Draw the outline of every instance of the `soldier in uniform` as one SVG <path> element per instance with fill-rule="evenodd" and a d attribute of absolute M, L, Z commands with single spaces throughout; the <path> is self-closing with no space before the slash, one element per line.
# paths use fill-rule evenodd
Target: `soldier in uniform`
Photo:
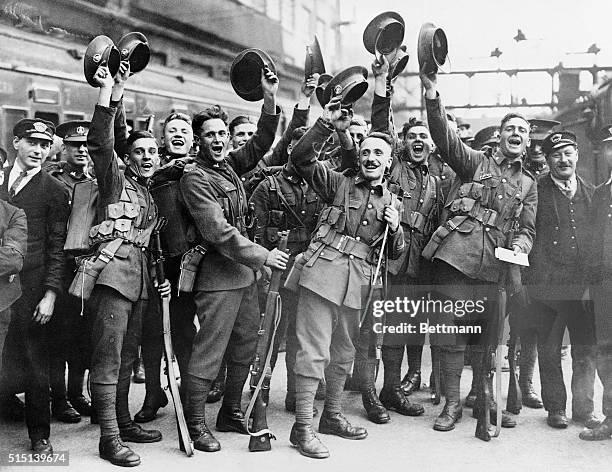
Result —
<path fill-rule="evenodd" d="M 180 181 L 181 196 L 200 236 L 200 242 L 208 247 L 208 252 L 200 265 L 194 288 L 196 305 L 200 328 L 194 340 L 190 363 L 184 380 L 187 386 L 185 408 L 188 427 L 196 449 L 208 452 L 219 451 L 220 445 L 206 425 L 205 410 L 206 399 L 213 380 L 217 375 L 224 353 L 227 360 L 227 376 L 225 393 L 216 424 L 217 430 L 245 433 L 241 403 L 242 390 L 249 373 L 249 366 L 256 349 L 259 320 L 256 274 L 264 265 L 283 270 L 288 260 L 288 255 L 276 249 L 269 251 L 249 240 L 246 231 L 247 200 L 240 176 L 254 167 L 262 156 L 259 152 L 266 143 L 272 141 L 281 111 L 276 105 L 278 81 L 274 73 L 268 70 L 262 72 L 261 83 L 264 93 L 264 103 L 257 133 L 241 148 L 228 152 L 229 136 L 227 128 L 227 114 L 218 106 L 214 106 L 196 115 L 193 121 L 194 134 L 199 137 L 200 148 L 193 167 L 188 167 Z"/>
<path fill-rule="evenodd" d="M 350 125 L 348 131 L 355 145 L 358 149 L 360 144 L 368 133 L 368 126 L 366 122 L 362 116 L 358 115 L 354 115 L 351 119 Z"/>
<path fill-rule="evenodd" d="M 455 172 L 449 165 L 444 157 L 440 155 L 440 149 L 435 149 L 430 155 L 428 159 L 428 166 L 430 174 L 439 178 L 441 182 L 441 188 L 445 201 L 448 196 L 451 186 L 455 176 Z M 447 122 L 451 130 L 457 130 L 457 126 L 455 120 L 451 119 L 452 115 L 447 114 Z M 403 133 L 405 134 L 407 124 L 404 125 Z"/>
<path fill-rule="evenodd" d="M 567 398 L 561 363 L 561 346 L 566 326 L 570 334 L 572 361 L 572 419 L 589 427 L 597 426 L 599 422 L 593 412 L 596 348 L 593 313 L 584 309 L 581 299 L 586 286 L 586 279 L 588 268 L 584 265 L 593 228 L 588 224 L 594 186 L 576 174 L 576 167 L 579 155 L 576 136 L 567 131 L 550 133 L 543 141 L 542 148 L 551 172 L 538 180 L 538 212 L 536 222 L 537 235 L 531 255 L 531 262 L 524 279 L 531 285 L 530 294 L 533 304 L 530 311 L 536 315 L 536 323 L 542 399 L 548 413 L 547 424 L 554 428 L 567 428 L 568 422 L 565 411 Z"/>
<path fill-rule="evenodd" d="M 437 91 L 437 73 L 420 74 L 425 91 L 428 122 L 433 139 L 442 156 L 457 174 L 441 219 L 441 225 L 435 232 L 423 252 L 423 256 L 434 261 L 437 281 L 452 299 L 459 300 L 495 299 L 502 265 L 494 256 L 494 248 L 510 246 L 516 252 L 530 253 L 535 233 L 535 218 L 537 203 L 536 181 L 522 166 L 521 158 L 529 144 L 529 123 L 519 114 L 509 114 L 502 119 L 500 130 L 500 147 L 493 155 L 466 147 L 448 126 L 443 106 Z M 446 397 L 446 405 L 434 423 L 434 430 L 449 431 L 462 416 L 460 397 L 460 381 L 464 363 L 464 353 L 467 340 L 463 335 L 451 335 L 441 347 L 444 353 L 443 371 Z M 477 321 L 492 329 L 494 314 L 490 303 L 486 303 L 482 319 Z M 439 314 L 441 324 L 455 325 L 460 319 L 453 314 Z M 516 225 L 513 241 L 506 242 L 506 235 Z M 502 426 L 516 425 L 504 415 Z M 484 358 L 484 346 L 478 346 L 477 353 Z M 493 415 L 491 422 L 500 420 Z"/>
<path fill-rule="evenodd" d="M 579 435 L 580 439 L 591 441 L 605 440 L 612 437 L 612 319 L 610 315 L 610 297 L 612 293 L 611 273 L 612 261 L 610 261 L 612 236 L 611 230 L 612 226 L 612 124 L 608 124 L 603 130 L 602 152 L 610 178 L 594 190 L 591 203 L 591 212 L 588 225 L 591 234 L 587 265 L 588 270 L 587 279 L 589 287 L 583 296 L 583 300 L 592 299 L 593 305 L 597 346 L 597 372 L 603 386 L 602 409 L 605 418 L 600 425 L 592 429 L 585 429 Z"/>
<path fill-rule="evenodd" d="M 542 142 L 552 131 L 554 127 L 560 125 L 560 122 L 554 120 L 540 119 L 530 119 L 531 131 L 530 133 L 531 143 L 526 155 L 525 164 L 526 168 L 538 179 L 542 176 L 546 175 L 550 172 L 546 161 L 546 157 L 542 150 Z"/>
<path fill-rule="evenodd" d="M 181 253 L 176 253 L 187 249 L 174 247 L 173 234 L 180 231 L 181 223 L 175 224 L 177 218 L 181 218 L 182 210 L 178 196 L 178 183 L 186 165 L 194 161 L 189 154 L 194 141 L 191 117 L 183 113 L 173 111 L 164 120 L 162 128 L 163 136 L 163 146 L 160 150 L 161 167 L 157 169 L 152 178 L 151 191 L 158 205 L 160 216 L 166 218 L 169 224 L 161 230 L 161 238 L 165 257 L 165 267 L 166 275 L 174 289 L 177 289 L 180 272 Z M 150 305 L 149 322 L 143 329 L 141 350 L 142 362 L 145 372 L 145 397 L 142 407 L 134 416 L 134 421 L 140 423 L 150 422 L 156 417 L 158 409 L 168 405 L 168 399 L 161 387 L 160 377 L 161 361 L 163 354 L 163 341 L 161 313 L 157 305 Z M 191 293 L 181 293 L 170 299 L 170 313 L 172 344 L 180 372 L 186 373 L 192 344 L 196 331 L 193 321 L 195 314 L 195 305 Z M 180 239 L 188 236 L 181 234 Z"/>
<path fill-rule="evenodd" d="M 68 423 L 75 423 L 80 421 L 82 415 L 90 416 L 91 412 L 90 402 L 83 394 L 83 384 L 87 361 L 86 356 L 88 349 L 86 326 L 81 314 L 81 301 L 63 292 L 57 302 L 56 316 L 51 319 L 50 328 L 56 333 L 50 340 L 50 380 L 53 416 L 60 421 Z M 68 121 L 57 126 L 56 135 L 63 139 L 62 155 L 65 161 L 45 165 L 44 169 L 64 185 L 71 196 L 75 184 L 92 178 L 88 173 L 89 157 L 87 146 L 87 135 L 90 123 L 86 121 Z M 67 272 L 69 279 L 77 268 L 73 257 L 67 256 Z M 66 363 L 68 367 L 68 390 L 66 390 Z"/>
<path fill-rule="evenodd" d="M 380 133 L 372 134 L 362 141 L 360 149 L 360 173 L 353 178 L 331 170 L 317 159 L 316 151 L 336 129 L 340 134 L 348 128 L 350 120 L 347 112 L 340 109 L 340 96 L 332 98 L 325 108 L 324 114 L 296 145 L 291 158 L 298 172 L 319 195 L 327 205 L 321 213 L 312 241 L 303 257 L 304 266 L 299 281 L 299 300 L 296 318 L 296 330 L 299 347 L 296 358 L 296 419 L 290 435 L 290 442 L 304 455 L 315 458 L 329 457 L 329 452 L 314 433 L 311 425 L 314 399 L 319 380 L 325 376 L 327 388 L 324 408 L 319 424 L 319 433 L 336 435 L 348 439 L 364 439 L 367 435 L 365 428 L 352 426 L 341 412 L 341 399 L 344 384 L 355 354 L 355 344 L 359 335 L 360 312 L 365 304 L 361 291 L 370 284 L 376 264 L 377 252 L 388 224 L 387 252 L 391 259 L 397 259 L 404 249 L 404 236 L 399 220 L 401 203 L 387 188 L 384 173 L 391 163 L 392 139 L 388 135 Z"/>
<path fill-rule="evenodd" d="M 278 246 L 278 231 L 289 231 L 288 244 L 289 261 L 288 266 L 292 267 L 297 256 L 306 250 L 322 207 L 321 199 L 296 171 L 290 160 L 279 172 L 268 176 L 257 186 L 250 200 L 254 205 L 257 228 L 254 240 L 270 250 Z M 281 287 L 282 308 L 281 320 L 275 341 L 272 363 L 274 365 L 283 333 L 286 331 L 286 344 L 285 359 L 287 374 L 287 393 L 285 399 L 285 410 L 295 413 L 295 382 L 294 369 L 297 346 L 295 327 L 296 307 L 298 303 L 297 293 Z M 287 149 L 288 154 L 306 132 L 308 128 L 300 127 L 292 131 L 292 139 Z M 288 273 L 287 270 L 281 279 L 282 287 Z"/>
<path fill-rule="evenodd" d="M 124 87 L 129 75 L 129 62 L 122 62 L 114 79 L 106 66 L 99 66 L 93 78 L 101 88 L 86 141 L 93 162 L 99 190 L 98 208 L 105 210 L 98 217 L 98 223 L 90 230 L 90 242 L 96 253 L 96 259 L 107 263 L 99 272 L 88 303 L 92 349 L 90 372 L 92 402 L 97 414 L 101 432 L 99 447 L 100 457 L 120 466 L 138 466 L 141 458 L 122 442 L 150 443 L 162 440 L 161 432 L 154 430 L 144 430 L 132 420 L 129 410 L 128 397 L 132 367 L 136 357 L 143 323 L 148 323 L 142 316 L 147 313 L 147 304 L 157 302 L 157 295 L 150 278 L 147 252 L 150 238 L 157 221 L 157 210 L 148 189 L 150 179 L 159 165 L 158 147 L 153 135 L 145 131 L 134 131 L 126 138 L 126 126 L 122 98 Z M 126 172 L 121 173 L 114 155 L 114 150 L 127 161 Z M 157 288 L 162 296 L 169 296 L 171 286 L 167 281 Z"/>
<path fill-rule="evenodd" d="M 231 144 L 232 149 L 238 149 L 244 145 L 257 131 L 257 125 L 252 116 L 239 115 L 230 122 L 228 126 Z"/>
<path fill-rule="evenodd" d="M 26 395 L 25 410 L 27 426 L 33 452 L 39 453 L 52 453 L 52 447 L 49 441 L 50 429 L 49 386 L 48 323 L 53 315 L 57 297 L 62 292 L 65 263 L 63 248 L 69 211 L 67 191 L 58 181 L 42 171 L 41 166 L 49 152 L 55 129 L 52 123 L 39 119 L 24 119 L 15 124 L 13 145 L 17 153 L 14 166 L 4 169 L 3 183 L 0 187 L 0 198 L 23 210 L 27 217 L 28 232 L 26 257 L 20 276 L 23 295 L 13 304 L 11 319 L 5 341 L 2 372 L 0 372 L 0 398 L 25 390 Z"/>

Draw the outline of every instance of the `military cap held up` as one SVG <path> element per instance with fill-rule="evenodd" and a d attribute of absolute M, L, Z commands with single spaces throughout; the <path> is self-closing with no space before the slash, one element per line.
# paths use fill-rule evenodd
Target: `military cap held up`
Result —
<path fill-rule="evenodd" d="M 104 64 L 108 66 L 110 74 L 114 77 L 119 70 L 120 60 L 120 54 L 118 50 L 111 39 L 104 35 L 100 35 L 93 39 L 89 44 L 86 50 L 84 58 L 84 74 L 87 81 L 92 87 L 99 87 L 93 78 L 98 67 Z"/>
<path fill-rule="evenodd" d="M 542 144 L 542 150 L 547 156 L 551 153 L 556 149 L 569 145 L 577 146 L 577 139 L 574 133 L 567 131 L 560 131 L 548 135 L 544 140 Z"/>
<path fill-rule="evenodd" d="M 52 122 L 38 118 L 33 119 L 22 119 L 14 126 L 13 131 L 14 136 L 21 138 L 26 137 L 48 140 L 49 141 L 53 141 L 53 136 L 55 132 L 55 127 Z"/>
<path fill-rule="evenodd" d="M 145 69 L 150 59 L 150 49 L 149 44 L 145 35 L 139 32 L 131 32 L 122 37 L 117 44 L 117 48 L 121 54 L 121 61 L 128 60 L 130 64 L 130 73 L 134 74 Z"/>
<path fill-rule="evenodd" d="M 442 66 L 446 61 L 448 53 L 448 46 L 446 34 L 442 29 L 437 27 L 432 23 L 426 23 L 421 26 L 418 38 L 417 50 L 418 54 L 419 69 L 422 69 L 424 64 L 427 63 L 427 67 L 424 73 L 434 73 L 438 71 L 438 67 Z"/>
<path fill-rule="evenodd" d="M 397 12 L 388 11 L 376 16 L 366 27 L 363 34 L 363 41 L 365 48 L 371 53 L 375 55 L 377 51 L 382 54 L 388 54 L 400 47 L 404 37 L 405 26 L 403 18 Z"/>
<path fill-rule="evenodd" d="M 317 86 L 315 92 L 317 99 L 322 108 L 327 104 L 324 95 L 326 86 L 330 82 L 333 77 L 332 75 L 326 73 L 322 73 L 319 78 Z"/>
<path fill-rule="evenodd" d="M 361 66 L 352 66 L 342 71 L 332 78 L 324 90 L 323 97 L 326 105 L 333 96 L 342 95 L 342 105 L 349 105 L 354 103 L 365 94 L 368 88 L 368 84 L 367 80 L 368 74 L 367 69 Z"/>
<path fill-rule="evenodd" d="M 305 69 L 305 78 L 307 79 L 315 73 L 322 74 L 326 72 L 322 54 L 320 46 L 317 38 L 315 35 L 314 42 L 310 45 L 306 45 Z"/>
<path fill-rule="evenodd" d="M 81 142 L 85 143 L 87 140 L 87 136 L 90 125 L 90 121 L 76 120 L 72 121 L 65 122 L 59 125 L 56 130 L 56 134 L 63 139 L 64 142 Z"/>
<path fill-rule="evenodd" d="M 276 75 L 276 68 L 274 63 L 270 56 L 262 50 L 255 48 L 250 48 L 243 51 L 237 55 L 232 64 L 230 70 L 230 81 L 233 88 L 237 95 L 247 101 L 258 101 L 263 99 L 263 90 L 261 86 L 261 69 L 268 68 Z"/>

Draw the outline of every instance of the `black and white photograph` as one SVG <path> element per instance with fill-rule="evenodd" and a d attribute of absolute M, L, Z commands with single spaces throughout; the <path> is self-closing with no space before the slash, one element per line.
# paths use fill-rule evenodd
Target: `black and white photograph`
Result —
<path fill-rule="evenodd" d="M 0 470 L 112 471 L 134 466 L 147 471 L 305 472 L 418 470 L 424 472 L 600 472 L 612 469 L 612 5 L 604 0 L 512 2 L 491 0 L 0 0 Z"/>

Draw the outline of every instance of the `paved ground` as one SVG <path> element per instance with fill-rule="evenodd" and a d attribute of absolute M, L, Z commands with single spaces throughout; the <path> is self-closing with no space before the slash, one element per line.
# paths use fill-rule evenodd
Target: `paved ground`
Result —
<path fill-rule="evenodd" d="M 579 440 L 580 425 L 571 424 L 567 430 L 553 430 L 546 425 L 544 411 L 524 409 L 517 418 L 518 428 L 503 429 L 501 437 L 485 443 L 474 438 L 475 421 L 471 417 L 471 409 L 464 410 L 464 418 L 455 431 L 444 433 L 432 431 L 432 424 L 443 405 L 431 406 L 427 390 L 419 392 L 414 397 L 425 404 L 425 416 L 410 419 L 393 413 L 391 423 L 382 426 L 369 423 L 364 417 L 359 393 L 347 393 L 344 403 L 346 414 L 352 422 L 367 426 L 370 435 L 364 441 L 350 441 L 335 437 L 322 435 L 322 439 L 332 452 L 328 460 L 315 460 L 303 457 L 289 445 L 288 437 L 294 418 L 283 410 L 284 370 L 279 370 L 273 379 L 271 406 L 269 410 L 269 423 L 279 440 L 273 442 L 273 451 L 264 453 L 248 453 L 248 437 L 229 433 L 215 433 L 222 445 L 222 451 L 213 454 L 198 452 L 189 459 L 179 452 L 173 412 L 170 405 L 160 411 L 158 418 L 148 425 L 162 430 L 164 437 L 161 443 L 132 446 L 143 457 L 140 470 L 171 471 L 214 471 L 241 472 L 247 469 L 255 471 L 344 471 L 352 467 L 359 471 L 405 470 L 434 471 L 502 471 L 541 472 L 612 471 L 612 441 L 592 443 Z M 85 418 L 80 424 L 70 425 L 53 422 L 51 440 L 56 451 L 65 450 L 70 451 L 70 470 L 83 472 L 119 470 L 97 456 L 98 428 Z M 25 427 L 20 424 L 0 423 L 0 452 L 28 452 L 29 443 Z M 131 399 L 132 414 L 138 410 L 144 395 L 144 386 L 132 384 Z M 472 370 L 465 368 L 462 382 L 462 393 L 468 392 Z M 213 426 L 219 403 L 208 408 L 209 424 Z M 566 359 L 563 363 L 568 386 L 572 362 Z M 601 409 L 601 386 L 597 380 L 596 408 Z M 41 470 L 36 467 L 3 467 L 7 470 Z M 424 364 L 429 362 L 429 356 L 424 354 Z M 428 376 L 429 368 L 427 364 L 424 369 Z M 507 374 L 503 383 L 507 386 Z"/>

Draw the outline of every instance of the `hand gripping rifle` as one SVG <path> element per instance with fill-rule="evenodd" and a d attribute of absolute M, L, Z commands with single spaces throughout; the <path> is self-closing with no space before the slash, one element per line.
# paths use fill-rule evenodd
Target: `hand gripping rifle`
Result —
<path fill-rule="evenodd" d="M 501 399 L 502 393 L 502 369 L 504 325 L 507 307 L 507 297 L 506 288 L 510 268 L 510 264 L 502 261 L 497 290 L 497 312 L 490 330 L 488 328 L 485 349 L 482 359 L 481 373 L 476 403 L 478 407 L 477 423 L 475 436 L 484 441 L 490 441 L 491 437 L 490 430 L 490 415 L 491 397 L 490 386 L 492 382 L 493 373 L 492 366 L 495 366 L 496 394 L 496 423 L 493 437 L 498 437 L 501 431 L 502 415 Z M 515 218 L 506 239 L 506 247 L 510 249 L 519 220 Z"/>
<path fill-rule="evenodd" d="M 256 353 L 251 366 L 250 386 L 252 391 L 252 397 L 247 408 L 244 420 L 244 425 L 250 436 L 249 451 L 254 452 L 271 450 L 270 439 L 276 439 L 267 424 L 266 410 L 269 400 L 269 393 L 272 371 L 270 365 L 276 333 L 281 317 L 282 303 L 279 292 L 282 270 L 273 269 L 271 277 L 270 287 L 268 292 L 265 312 L 261 316 Z M 278 249 L 285 252 L 287 248 L 289 231 L 278 232 L 279 238 Z M 252 426 L 249 429 L 249 421 L 253 415 Z"/>
<path fill-rule="evenodd" d="M 167 379 L 176 415 L 179 437 L 187 456 L 192 456 L 194 452 L 188 431 L 180 396 L 173 361 L 174 356 L 171 337 L 169 297 L 165 297 L 161 299 L 163 323 L 163 332 Z M 153 263 L 156 269 L 156 276 L 158 284 L 162 284 L 165 280 L 164 263 L 164 258 L 161 246 L 160 234 L 161 230 L 167 222 L 166 218 L 160 217 L 153 233 L 154 241 L 154 250 L 153 248 L 154 259 Z"/>

